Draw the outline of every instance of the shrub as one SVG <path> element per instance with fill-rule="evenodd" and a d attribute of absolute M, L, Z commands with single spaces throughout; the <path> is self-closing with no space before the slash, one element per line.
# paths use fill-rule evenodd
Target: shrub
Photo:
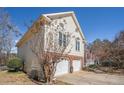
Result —
<path fill-rule="evenodd" d="M 96 68 L 98 67 L 94 64 L 92 65 L 90 65 L 87 67 L 95 69 Z"/>
<path fill-rule="evenodd" d="M 108 61 L 103 61 L 105 62 L 101 62 L 101 66 L 106 67 L 118 67 L 118 64 L 114 62 Z"/>
<path fill-rule="evenodd" d="M 9 71 L 19 71 L 22 66 L 22 63 L 21 59 L 17 58 L 13 58 L 15 59 L 11 59 L 8 63 L 7 65 L 9 69 Z"/>

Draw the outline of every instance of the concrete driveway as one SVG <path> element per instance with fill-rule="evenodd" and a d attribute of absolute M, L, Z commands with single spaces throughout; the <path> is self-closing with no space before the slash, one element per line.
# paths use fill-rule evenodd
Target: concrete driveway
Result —
<path fill-rule="evenodd" d="M 63 82 L 70 84 L 79 85 L 124 85 L 124 75 L 117 75 L 103 74 L 97 74 L 93 72 L 81 71 L 77 72 L 75 72 L 71 74 L 67 74 L 60 76 L 57 77 L 57 80 Z"/>

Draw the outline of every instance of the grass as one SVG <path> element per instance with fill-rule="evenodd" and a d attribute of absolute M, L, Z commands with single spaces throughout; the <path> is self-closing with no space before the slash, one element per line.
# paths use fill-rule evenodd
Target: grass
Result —
<path fill-rule="evenodd" d="M 43 83 L 41 84 L 40 82 L 33 80 L 29 79 L 27 75 L 23 72 L 19 71 L 20 72 L 12 72 L 4 71 L 0 71 L 0 85 L 37 85 L 35 84 L 39 85 L 43 85 Z M 56 83 L 52 85 L 71 85 L 65 82 L 60 81 L 56 81 Z"/>
<path fill-rule="evenodd" d="M 61 81 L 56 81 L 56 84 L 54 85 L 72 85 L 72 84 Z"/>
<path fill-rule="evenodd" d="M 3 85 L 29 85 L 36 84 L 32 82 L 25 73 L 21 72 L 12 72 L 4 71 L 0 71 L 0 84 Z"/>

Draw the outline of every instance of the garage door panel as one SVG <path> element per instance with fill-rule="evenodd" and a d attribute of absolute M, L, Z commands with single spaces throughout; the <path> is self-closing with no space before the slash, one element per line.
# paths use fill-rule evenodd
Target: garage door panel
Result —
<path fill-rule="evenodd" d="M 55 76 L 57 76 L 68 73 L 69 71 L 68 72 L 69 68 L 69 64 L 67 60 L 63 60 L 57 64 Z"/>
<path fill-rule="evenodd" d="M 81 70 L 81 61 L 79 60 L 74 60 L 73 63 L 73 71 L 77 71 Z"/>

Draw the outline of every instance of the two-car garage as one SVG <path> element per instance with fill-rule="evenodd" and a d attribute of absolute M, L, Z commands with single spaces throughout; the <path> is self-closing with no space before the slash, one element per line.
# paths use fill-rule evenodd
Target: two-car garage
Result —
<path fill-rule="evenodd" d="M 63 60 L 57 64 L 55 76 L 57 76 L 69 73 L 70 68 L 70 64 L 68 60 Z M 73 60 L 72 67 L 73 65 L 73 72 L 78 71 L 81 69 L 81 61 L 79 60 Z"/>

